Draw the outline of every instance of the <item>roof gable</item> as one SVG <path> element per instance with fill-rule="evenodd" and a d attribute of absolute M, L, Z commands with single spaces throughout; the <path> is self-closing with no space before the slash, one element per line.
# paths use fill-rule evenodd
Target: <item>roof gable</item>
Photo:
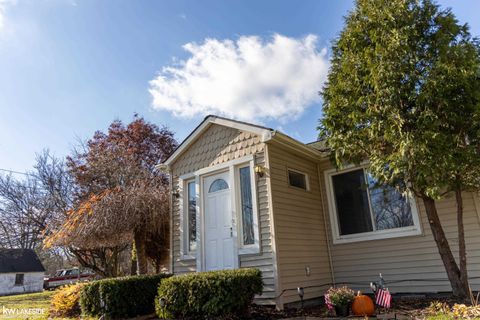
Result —
<path fill-rule="evenodd" d="M 0 273 L 8 273 L 39 272 L 43 272 L 46 271 L 34 250 L 30 249 L 0 249 Z"/>
<path fill-rule="evenodd" d="M 257 135 L 261 138 L 261 142 L 264 142 L 272 138 L 273 129 L 268 128 L 239 121 L 224 118 L 216 116 L 207 116 L 202 123 L 196 127 L 193 131 L 179 146 L 169 158 L 166 159 L 162 165 L 169 166 L 173 163 L 206 131 L 213 125 L 219 125 L 240 130 L 240 131 L 253 133 Z"/>
<path fill-rule="evenodd" d="M 201 169 L 217 165 L 249 155 L 255 154 L 264 150 L 264 144 L 259 136 L 253 133 L 243 131 L 233 128 L 214 124 L 207 129 L 169 166 L 170 172 L 176 176 L 180 176 L 194 172 Z"/>

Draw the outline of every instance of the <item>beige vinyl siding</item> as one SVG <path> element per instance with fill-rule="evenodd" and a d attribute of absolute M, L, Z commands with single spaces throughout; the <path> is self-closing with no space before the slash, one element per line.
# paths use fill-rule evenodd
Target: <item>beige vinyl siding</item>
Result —
<path fill-rule="evenodd" d="M 426 217 L 424 206 L 418 198 L 416 202 L 418 208 L 423 235 L 383 239 L 332 245 L 332 260 L 335 278 L 338 283 L 354 283 L 353 287 L 369 291 L 368 286 L 371 281 L 377 281 L 379 273 L 382 273 L 386 281 L 395 281 L 413 279 L 417 281 L 393 283 L 387 285 L 392 292 L 404 293 L 411 292 L 437 292 L 452 291 L 449 283 Z M 477 211 L 475 207 L 475 196 L 471 193 L 464 193 L 464 216 L 469 272 L 469 277 L 480 277 L 480 228 Z M 456 203 L 454 197 L 449 197 L 437 202 L 437 209 L 446 234 L 455 256 L 458 256 L 458 240 L 456 218 Z M 480 289 L 480 281 L 478 279 L 470 281 L 474 290 Z M 326 159 L 321 166 L 323 171 L 333 168 Z M 326 195 L 325 179 L 321 179 L 322 189 Z M 329 219 L 327 203 L 325 203 L 325 211 Z M 328 227 L 328 237 L 333 237 L 330 229 Z M 434 281 L 437 279 L 445 279 L 442 281 Z"/>
<path fill-rule="evenodd" d="M 287 303 L 300 300 L 295 288 L 319 285 L 332 282 L 331 276 L 323 215 L 317 164 L 279 146 L 273 143 L 268 145 L 272 194 L 273 210 L 275 225 L 279 282 L 279 291 L 293 289 L 284 292 L 279 303 Z M 310 188 L 308 191 L 288 186 L 287 167 L 307 174 Z M 323 295 L 328 286 L 318 288 L 305 289 L 305 300 Z M 306 267 L 310 267 L 310 276 L 306 276 Z"/>
<path fill-rule="evenodd" d="M 255 164 L 265 165 L 265 146 L 257 135 L 218 125 L 211 125 L 179 158 L 172 165 L 173 187 L 178 187 L 179 177 L 185 174 L 192 173 L 200 169 L 210 167 L 249 155 L 254 155 Z M 256 299 L 256 303 L 267 304 L 273 304 L 275 295 L 274 255 L 272 247 L 269 200 L 268 198 L 269 192 L 268 188 L 267 177 L 256 178 L 257 194 L 257 201 L 259 217 L 260 254 L 240 255 L 240 267 L 257 267 L 263 272 L 263 278 L 265 286 L 263 294 Z M 173 198 L 173 272 L 178 274 L 196 271 L 196 260 L 182 260 L 180 256 L 180 221 L 179 200 Z"/>

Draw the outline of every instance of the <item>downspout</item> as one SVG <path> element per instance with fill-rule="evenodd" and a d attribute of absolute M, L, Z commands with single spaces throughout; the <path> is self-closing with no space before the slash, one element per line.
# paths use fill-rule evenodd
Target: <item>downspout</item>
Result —
<path fill-rule="evenodd" d="M 321 175 L 320 172 L 320 165 L 321 164 L 317 163 L 317 170 L 319 181 L 320 187 L 320 191 L 322 206 L 323 210 L 322 210 L 325 229 L 326 238 L 327 250 L 328 255 L 329 263 L 331 278 L 333 284 L 336 285 L 335 276 L 333 267 L 333 263 L 331 251 L 330 234 L 331 233 L 327 230 L 329 225 L 327 223 L 326 212 L 327 214 L 326 210 L 328 210 L 328 206 L 325 206 L 324 191 L 326 189 L 322 188 L 322 185 L 326 187 L 323 182 L 324 180 Z"/>

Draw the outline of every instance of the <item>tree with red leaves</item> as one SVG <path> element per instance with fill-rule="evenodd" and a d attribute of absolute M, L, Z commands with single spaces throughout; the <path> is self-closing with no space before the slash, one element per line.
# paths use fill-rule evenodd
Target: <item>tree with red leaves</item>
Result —
<path fill-rule="evenodd" d="M 164 248 L 157 248 L 154 252 L 163 254 L 167 251 L 169 218 L 168 183 L 167 176 L 156 170 L 155 165 L 164 160 L 174 150 L 177 145 L 172 132 L 164 127 L 160 128 L 135 115 L 134 120 L 126 126 L 119 120 L 114 121 L 110 126 L 107 133 L 97 131 L 92 139 L 87 142 L 81 151 L 76 150 L 72 156 L 67 157 L 67 164 L 78 187 L 76 193 L 77 204 L 57 231 L 45 240 L 47 245 L 66 245 L 84 249 L 117 246 L 134 241 L 137 259 L 137 274 L 147 273 L 147 254 L 156 255 L 146 248 L 152 238 L 164 244 Z M 159 262 L 160 258 L 156 256 L 152 260 Z"/>

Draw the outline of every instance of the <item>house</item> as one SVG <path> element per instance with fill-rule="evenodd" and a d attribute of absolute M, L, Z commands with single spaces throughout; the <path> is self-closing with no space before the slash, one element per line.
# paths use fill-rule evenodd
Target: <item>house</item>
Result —
<path fill-rule="evenodd" d="M 43 290 L 43 283 L 45 270 L 34 250 L 30 249 L 0 249 L 0 296 L 33 292 L 38 292 Z"/>
<path fill-rule="evenodd" d="M 209 115 L 160 167 L 171 175 L 172 193 L 171 272 L 178 274 L 190 272 L 232 268 L 255 267 L 263 271 L 265 288 L 263 294 L 255 299 L 258 304 L 275 304 L 278 308 L 299 300 L 297 287 L 305 287 L 305 299 L 320 297 L 332 283 L 344 284 L 370 293 L 369 284 L 383 274 L 389 288 L 394 293 L 447 292 L 451 289 L 427 220 L 422 202 L 416 199 L 406 198 L 391 188 L 377 186 L 368 172 L 368 164 L 337 171 L 328 159 L 328 153 L 320 142 L 304 144 L 274 129 Z M 474 290 L 480 289 L 480 200 L 477 194 L 467 193 L 464 197 L 465 227 L 471 283 Z M 456 226 L 456 205 L 453 197 L 437 202 L 438 211 L 454 253 L 458 244 Z"/>

